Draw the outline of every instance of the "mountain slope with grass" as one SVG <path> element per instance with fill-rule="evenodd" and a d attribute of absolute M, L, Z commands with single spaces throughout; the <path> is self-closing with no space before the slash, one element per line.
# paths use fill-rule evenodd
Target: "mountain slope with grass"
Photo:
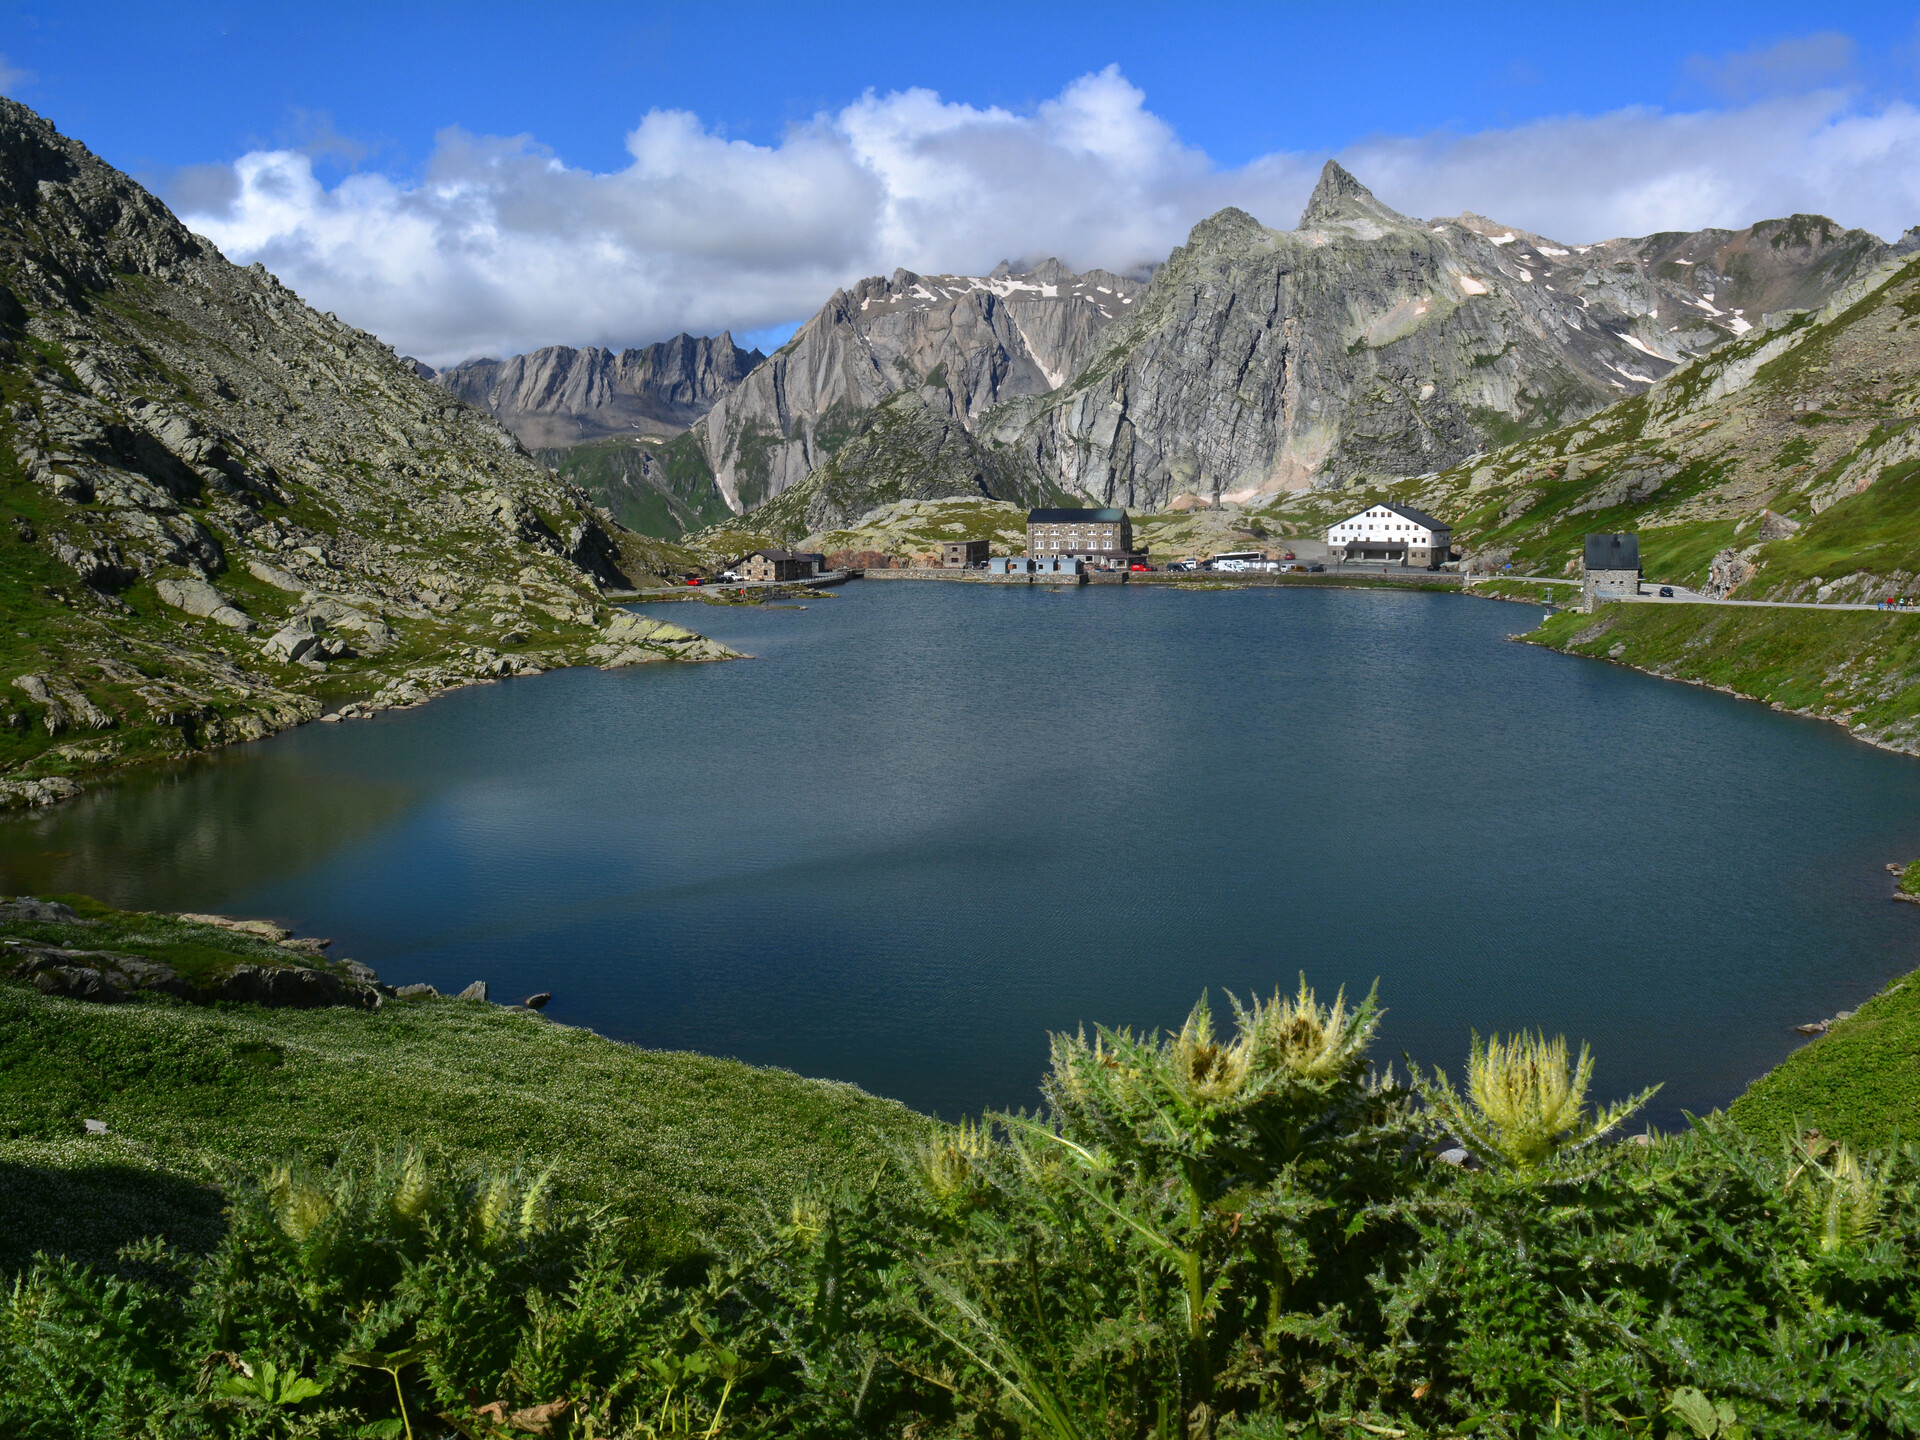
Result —
<path fill-rule="evenodd" d="M 967 499 L 1007 502 L 1027 506 L 1047 503 L 1058 495 L 1022 457 L 1008 448 L 984 444 L 949 414 L 938 391 L 901 390 L 885 398 L 861 419 L 830 460 L 748 514 L 745 524 L 785 545 L 830 543 L 821 536 L 859 526 L 870 512 L 904 502 Z"/>
<path fill-rule="evenodd" d="M 1721 598 L 1857 604 L 1909 592 L 1920 576 L 1920 259 L 1895 259 L 1846 286 L 1817 309 L 1779 313 L 1748 335 L 1682 367 L 1650 390 L 1579 422 L 1470 460 L 1438 476 L 1394 485 L 1382 493 L 1448 518 L 1472 568 L 1576 576 L 1586 532 L 1635 531 L 1647 580 L 1686 585 Z M 1559 615 L 1530 639 L 1728 690 L 1800 713 L 1845 722 L 1861 739 L 1920 754 L 1920 637 L 1913 617 L 1901 614 L 1612 605 L 1591 616 Z"/>
<path fill-rule="evenodd" d="M 605 594 L 687 566 L 690 556 L 617 523 L 582 490 L 554 478 L 489 417 L 435 387 L 375 338 L 308 307 L 260 267 L 233 267 L 149 194 L 22 106 L 0 100 L 0 605 L 0 801 L 38 804 L 73 792 L 75 774 L 256 737 L 312 717 L 336 697 L 408 704 L 449 685 L 585 662 L 605 640 Z"/>
<path fill-rule="evenodd" d="M 1920 510 L 1909 493 L 1920 457 L 1920 300 L 1920 259 L 1893 261 L 1844 288 L 1818 309 L 1777 314 L 1769 324 L 1679 369 L 1645 393 L 1577 423 L 1472 459 L 1428 481 L 1396 487 L 1454 521 L 1456 538 L 1484 565 L 1508 563 L 1542 573 L 1575 574 L 1585 532 L 1638 530 L 1647 575 L 1739 598 L 1859 600 L 1902 589 L 1920 575 Z"/>

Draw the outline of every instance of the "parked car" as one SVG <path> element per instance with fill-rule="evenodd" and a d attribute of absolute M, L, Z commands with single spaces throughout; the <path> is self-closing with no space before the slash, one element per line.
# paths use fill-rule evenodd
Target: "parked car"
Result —
<path fill-rule="evenodd" d="M 1662 598 L 1674 598 L 1674 591 L 1672 587 L 1668 585 L 1664 585 L 1659 588 L 1658 594 Z"/>
<path fill-rule="evenodd" d="M 1128 567 L 1130 573 L 1145 572 L 1149 572 L 1152 568 L 1149 564 L 1142 562 L 1131 562 Z"/>
<path fill-rule="evenodd" d="M 1289 561 L 1296 559 L 1295 553 L 1289 550 L 1283 552 L 1282 559 Z"/>
<path fill-rule="evenodd" d="M 683 582 L 688 586 L 699 586 L 705 583 L 702 576 L 697 575 L 686 575 Z"/>

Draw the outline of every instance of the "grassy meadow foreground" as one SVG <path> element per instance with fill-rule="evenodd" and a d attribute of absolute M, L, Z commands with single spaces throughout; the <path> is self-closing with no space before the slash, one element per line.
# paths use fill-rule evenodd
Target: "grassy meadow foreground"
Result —
<path fill-rule="evenodd" d="M 994 1436 L 1099 1437 L 1911 1434 L 1920 1429 L 1920 1154 L 1897 1138 L 1912 1116 L 1911 1056 L 1916 994 L 1896 986 L 1719 1115 L 1678 1136 L 1631 1136 L 1638 1101 L 1591 1103 L 1592 1061 L 1538 1035 L 1473 1040 L 1462 1072 L 1398 1076 L 1375 1065 L 1376 1003 L 1320 1003 L 1306 988 L 1215 1017 L 1204 1000 L 1176 1035 L 1056 1036 L 1040 1110 L 944 1127 L 853 1089 L 702 1057 L 644 1052 L 519 1011 L 450 999 L 390 1000 L 379 1009 L 274 1010 L 156 996 L 92 1005 L 0 981 L 0 1269 L 0 1432 L 12 1436 Z M 117 950 L 188 942 L 156 918 L 92 909 Z"/>

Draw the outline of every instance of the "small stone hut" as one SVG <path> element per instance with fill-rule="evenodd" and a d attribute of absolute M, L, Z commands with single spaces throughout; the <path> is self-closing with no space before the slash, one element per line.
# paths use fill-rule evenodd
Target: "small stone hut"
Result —
<path fill-rule="evenodd" d="M 1590 612 L 1597 604 L 1640 594 L 1641 569 L 1637 533 L 1617 534 L 1588 534 L 1585 538 L 1582 590 L 1582 608 Z"/>

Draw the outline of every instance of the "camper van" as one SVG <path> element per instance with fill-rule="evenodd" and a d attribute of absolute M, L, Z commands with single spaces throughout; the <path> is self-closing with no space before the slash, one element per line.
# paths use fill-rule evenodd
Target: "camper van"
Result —
<path fill-rule="evenodd" d="M 1206 568 L 1217 572 L 1238 573 L 1256 572 L 1277 569 L 1275 562 L 1268 561 L 1259 550 L 1238 552 L 1225 552 L 1213 555 L 1206 564 Z"/>

